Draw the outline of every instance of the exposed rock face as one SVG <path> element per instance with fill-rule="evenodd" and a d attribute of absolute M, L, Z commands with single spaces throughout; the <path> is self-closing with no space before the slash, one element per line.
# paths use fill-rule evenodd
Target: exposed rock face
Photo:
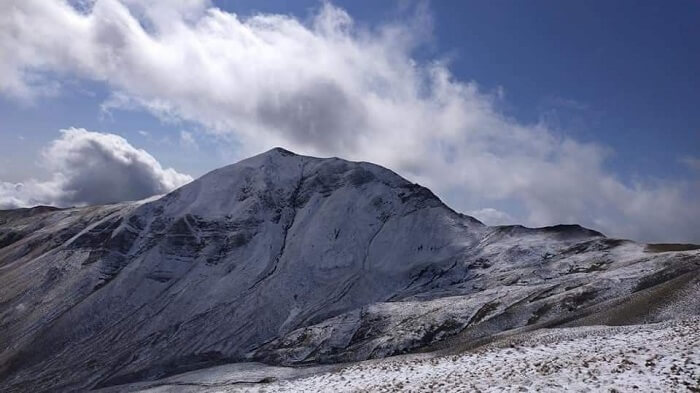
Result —
<path fill-rule="evenodd" d="M 700 266 L 700 250 L 648 253 L 644 245 L 613 239 L 576 225 L 533 229 L 516 226 L 488 227 L 447 207 L 427 189 L 410 183 L 392 172 L 372 164 L 299 156 L 281 149 L 276 149 L 215 171 L 159 199 L 143 202 L 59 210 L 46 208 L 0 212 L 0 338 L 0 379 L 4 390 L 84 389 L 149 378 L 227 361 L 254 360 L 285 364 L 356 360 L 402 353 L 457 338 L 468 343 L 511 329 L 557 323 L 600 314 L 659 292 L 683 307 L 661 310 L 662 305 L 630 312 L 629 318 L 665 319 L 681 313 L 699 313 L 696 288 Z"/>

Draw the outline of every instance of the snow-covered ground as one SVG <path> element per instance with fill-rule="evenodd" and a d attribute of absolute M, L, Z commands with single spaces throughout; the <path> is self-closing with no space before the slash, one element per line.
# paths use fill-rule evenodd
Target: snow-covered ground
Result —
<path fill-rule="evenodd" d="M 565 391 L 588 392 L 700 392 L 700 318 L 656 324 L 615 327 L 586 327 L 544 330 L 492 344 L 471 352 L 437 357 L 429 354 L 407 356 L 358 363 L 338 370 L 304 377 L 257 384 L 221 382 L 221 375 L 214 375 L 207 381 L 206 372 L 200 371 L 196 382 L 177 377 L 169 381 L 155 382 L 147 392 L 184 391 L 236 392 L 240 391 L 263 392 L 393 392 L 400 391 L 423 392 L 445 391 L 456 392 L 556 392 Z M 289 374 L 271 370 L 281 378 L 287 378 Z"/>

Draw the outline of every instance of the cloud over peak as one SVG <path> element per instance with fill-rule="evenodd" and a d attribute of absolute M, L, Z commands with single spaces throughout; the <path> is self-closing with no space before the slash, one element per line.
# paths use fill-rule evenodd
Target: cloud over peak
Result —
<path fill-rule="evenodd" d="M 700 241 L 700 206 L 696 197 L 698 182 L 643 179 L 633 184 L 623 181 L 604 167 L 609 149 L 563 136 L 547 124 L 523 124 L 501 114 L 501 92 L 483 92 L 475 82 L 456 80 L 443 60 L 419 61 L 413 53 L 431 27 L 425 10 L 419 8 L 406 26 L 388 23 L 369 29 L 358 27 L 344 10 L 324 2 L 310 21 L 304 22 L 288 15 L 260 14 L 245 18 L 213 7 L 208 1 L 156 1 L 144 6 L 133 0 L 97 0 L 77 8 L 63 1 L 11 0 L 0 4 L 0 93 L 27 100 L 55 89 L 56 75 L 64 74 L 102 82 L 111 87 L 114 96 L 102 105 L 106 109 L 146 110 L 164 119 L 182 119 L 201 124 L 211 133 L 233 135 L 242 147 L 241 157 L 280 145 L 302 153 L 376 162 L 434 189 L 457 209 L 482 212 L 500 222 L 507 218 L 535 226 L 575 222 L 598 229 L 610 235 L 660 241 Z M 497 216 L 487 206 L 518 206 Z"/>

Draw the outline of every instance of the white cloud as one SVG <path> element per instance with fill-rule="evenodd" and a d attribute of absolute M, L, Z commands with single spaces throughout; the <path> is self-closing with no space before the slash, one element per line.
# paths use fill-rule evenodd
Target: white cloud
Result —
<path fill-rule="evenodd" d="M 199 146 L 193 134 L 192 133 L 187 131 L 181 130 L 180 133 L 180 146 L 186 149 L 191 149 L 198 150 Z"/>
<path fill-rule="evenodd" d="M 42 153 L 44 162 L 54 175 L 47 181 L 31 180 L 16 184 L 0 182 L 0 208 L 24 207 L 42 204 L 65 206 L 87 204 L 99 204 L 129 200 L 139 200 L 153 195 L 165 193 L 192 180 L 190 176 L 179 173 L 171 168 L 164 169 L 150 154 L 143 150 L 134 148 L 122 137 L 112 134 L 93 132 L 82 129 L 71 128 L 61 131 L 61 137 L 53 141 Z"/>
<path fill-rule="evenodd" d="M 467 212 L 467 214 L 476 218 L 488 225 L 503 225 L 514 224 L 518 221 L 511 216 L 507 213 L 497 209 L 491 208 L 484 208 L 476 210 Z"/>
<path fill-rule="evenodd" d="M 340 156 L 382 164 L 430 187 L 442 195 L 458 195 L 447 201 L 468 212 L 496 202 L 514 201 L 528 213 L 515 217 L 528 225 L 547 225 L 562 222 L 579 222 L 610 234 L 645 240 L 700 241 L 700 206 L 695 196 L 699 185 L 689 182 L 662 183 L 652 179 L 628 185 L 605 169 L 605 159 L 610 153 L 603 146 L 575 141 L 557 134 L 545 124 L 521 124 L 503 115 L 498 108 L 504 92 L 483 93 L 475 83 L 455 80 L 444 61 L 418 62 L 411 55 L 429 28 L 429 18 L 420 10 L 409 25 L 387 24 L 371 30 L 355 27 L 352 18 L 341 9 L 325 3 L 308 24 L 286 15 L 257 15 L 246 19 L 211 7 L 208 1 L 154 1 L 143 7 L 137 1 L 99 0 L 78 10 L 63 2 L 38 0 L 10 0 L 0 4 L 0 92 L 25 99 L 56 90 L 51 75 L 65 74 L 104 82 L 113 88 L 113 97 L 104 104 L 104 109 L 145 109 L 168 121 L 186 120 L 199 123 L 215 133 L 237 136 L 244 156 L 278 144 L 303 153 Z"/>
<path fill-rule="evenodd" d="M 696 171 L 700 172 L 700 158 L 697 157 L 687 156 L 682 158 L 679 160 L 689 168 Z"/>

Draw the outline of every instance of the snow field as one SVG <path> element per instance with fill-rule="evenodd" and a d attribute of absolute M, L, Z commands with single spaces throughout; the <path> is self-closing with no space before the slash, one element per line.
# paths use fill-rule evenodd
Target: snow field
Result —
<path fill-rule="evenodd" d="M 356 364 L 335 372 L 267 384 L 228 387 L 217 391 L 293 392 L 430 392 L 439 391 L 462 392 L 557 392 L 564 391 L 587 392 L 699 392 L 700 386 L 700 319 L 621 327 L 591 327 L 545 330 L 521 338 L 487 346 L 474 352 L 442 357 L 421 357 L 388 359 L 378 362 L 365 362 Z"/>

